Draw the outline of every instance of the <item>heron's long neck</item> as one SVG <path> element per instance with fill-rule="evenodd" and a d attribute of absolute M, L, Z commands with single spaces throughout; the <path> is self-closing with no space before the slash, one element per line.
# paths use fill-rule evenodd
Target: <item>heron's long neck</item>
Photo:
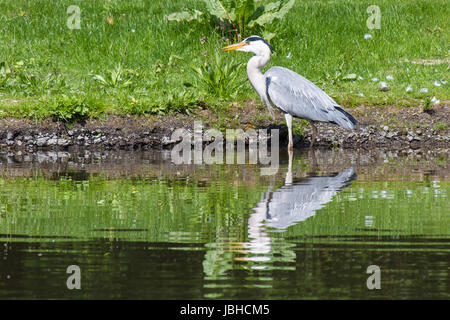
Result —
<path fill-rule="evenodd" d="M 270 59 L 270 51 L 269 54 L 259 55 L 254 56 L 248 61 L 247 66 L 247 72 L 248 78 L 257 93 L 258 93 L 262 100 L 266 100 L 266 89 L 265 78 L 261 71 L 264 66 L 267 65 Z"/>

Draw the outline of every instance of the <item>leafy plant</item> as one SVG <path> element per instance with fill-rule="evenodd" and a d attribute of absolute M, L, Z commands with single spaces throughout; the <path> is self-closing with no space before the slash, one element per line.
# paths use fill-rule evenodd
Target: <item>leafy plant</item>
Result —
<path fill-rule="evenodd" d="M 215 52 L 212 61 L 207 61 L 199 67 L 191 64 L 190 66 L 196 76 L 197 82 L 197 87 L 206 91 L 206 93 L 222 99 L 231 98 L 235 96 L 238 90 L 237 90 L 244 82 L 241 76 L 243 64 L 227 56 L 226 58 L 217 52 Z"/>
<path fill-rule="evenodd" d="M 119 87 L 127 87 L 131 85 L 133 76 L 133 70 L 127 69 L 123 69 L 120 63 L 113 70 L 109 70 L 109 75 L 104 77 L 101 75 L 93 75 L 93 79 L 99 82 L 106 87 L 110 87 L 114 88 Z"/>
<path fill-rule="evenodd" d="M 434 129 L 436 131 L 445 131 L 447 128 L 447 124 L 445 123 L 439 122 L 441 123 L 437 123 Z"/>
<path fill-rule="evenodd" d="M 27 95 L 36 94 L 49 93 L 52 91 L 56 91 L 67 87 L 65 80 L 57 71 L 49 72 L 44 76 L 39 74 L 43 71 L 37 70 L 37 63 L 35 59 L 31 58 L 25 62 L 23 60 L 17 61 L 12 65 L 11 69 L 6 62 L 0 62 L 0 87 L 9 87 Z"/>
<path fill-rule="evenodd" d="M 247 33 L 251 30 L 258 31 L 264 30 L 269 25 L 277 19 L 282 19 L 294 5 L 295 0 L 284 0 L 274 1 L 264 5 L 256 6 L 255 0 L 202 0 L 206 6 L 207 14 L 197 10 L 175 12 L 165 17 L 169 20 L 174 21 L 196 21 L 200 22 L 209 21 L 217 22 L 224 32 L 235 31 L 238 41 L 241 34 Z M 273 33 L 263 32 L 263 36 L 268 40 L 276 35 Z"/>
<path fill-rule="evenodd" d="M 71 96 L 63 95 L 57 97 L 51 107 L 49 111 L 50 115 L 55 121 L 74 122 L 78 122 L 86 120 L 91 114 L 91 110 L 83 97 L 77 96 Z"/>
<path fill-rule="evenodd" d="M 119 98 L 120 103 L 122 110 L 128 114 L 139 115 L 162 115 L 172 113 L 189 113 L 190 108 L 197 104 L 197 101 L 192 92 L 188 90 L 184 89 L 180 91 L 168 91 L 170 92 L 162 91 L 161 97 L 153 97 L 141 96 L 137 97 L 130 95 L 126 95 Z"/>
<path fill-rule="evenodd" d="M 430 113 L 433 109 L 433 101 L 428 97 L 426 97 L 422 106 L 422 111 L 428 113 Z"/>
<path fill-rule="evenodd" d="M 292 124 L 293 134 L 300 137 L 305 137 L 306 133 L 306 126 L 307 128 L 309 124 L 308 123 L 306 120 L 301 120 L 298 122 L 293 122 Z"/>
<path fill-rule="evenodd" d="M 185 113 L 189 113 L 191 107 L 197 104 L 197 99 L 190 90 L 183 89 L 183 90 L 175 92 L 170 92 L 167 97 L 166 100 L 167 105 L 170 112 Z"/>
<path fill-rule="evenodd" d="M 61 77 L 52 73 L 48 73 L 45 77 L 41 77 L 27 72 L 19 72 L 17 75 L 21 82 L 33 93 L 42 93 L 46 91 L 50 90 L 54 88 L 61 88 L 66 86 L 65 80 Z"/>

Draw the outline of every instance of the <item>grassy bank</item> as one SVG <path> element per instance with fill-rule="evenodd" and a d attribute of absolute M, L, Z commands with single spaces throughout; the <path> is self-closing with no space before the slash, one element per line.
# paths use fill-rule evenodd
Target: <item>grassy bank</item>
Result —
<path fill-rule="evenodd" d="M 126 1 L 74 0 L 46 1 L 2 0 L 0 6 L 0 117 L 52 118 L 72 121 L 109 114 L 164 114 L 174 112 L 194 112 L 198 107 L 229 110 L 233 106 L 256 96 L 246 79 L 245 64 L 249 56 L 242 53 L 224 53 L 219 50 L 235 35 L 224 32 L 213 23 L 180 22 L 168 21 L 165 15 L 188 8 L 204 9 L 204 2 L 192 0 L 155 1 L 145 0 Z M 265 31 L 277 34 L 271 41 L 280 55 L 274 55 L 269 66 L 280 65 L 293 69 L 313 81 L 344 106 L 365 105 L 430 105 L 432 96 L 442 101 L 449 100 L 448 79 L 449 55 L 448 51 L 450 6 L 446 0 L 421 1 L 414 0 L 406 1 L 389 0 L 379 1 L 298 1 L 284 18 L 267 26 Z M 369 15 L 365 10 L 371 5 L 379 5 L 381 12 L 381 29 L 369 30 L 365 24 Z M 81 8 L 80 29 L 68 29 L 67 24 L 67 9 L 72 4 Z M 212 86 L 208 85 L 208 75 L 211 70 L 216 72 Z M 390 91 L 379 91 L 381 81 L 386 82 Z M 372 38 L 366 40 L 364 34 L 371 34 Z M 218 72 L 225 69 L 229 70 L 222 75 Z M 427 92 L 420 92 L 420 88 L 427 88 Z"/>

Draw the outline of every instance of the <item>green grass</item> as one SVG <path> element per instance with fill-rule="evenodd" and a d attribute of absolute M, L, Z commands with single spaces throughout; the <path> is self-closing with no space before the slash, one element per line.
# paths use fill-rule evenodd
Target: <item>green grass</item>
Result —
<path fill-rule="evenodd" d="M 0 117 L 54 118 L 69 121 L 106 114 L 166 114 L 172 112 L 190 112 L 199 105 L 215 108 L 257 97 L 246 78 L 245 64 L 250 55 L 236 52 L 224 53 L 219 50 L 227 43 L 222 38 L 227 35 L 209 23 L 167 21 L 164 16 L 188 7 L 203 9 L 203 2 L 191 0 L 156 1 L 144 0 L 127 1 L 73 0 L 48 1 L 2 0 L 0 6 Z M 435 86 L 434 81 L 448 81 L 448 54 L 450 5 L 447 0 L 321 1 L 298 1 L 283 20 L 268 26 L 266 31 L 278 34 L 271 41 L 280 55 L 274 55 L 269 66 L 280 65 L 293 69 L 316 83 L 345 107 L 363 104 L 378 105 L 419 105 L 433 96 L 442 101 L 449 100 L 448 83 Z M 368 30 L 366 7 L 375 4 L 381 8 L 381 30 Z M 81 30 L 70 30 L 66 25 L 69 5 L 78 5 L 81 9 Z M 447 59 L 444 63 L 431 65 L 415 64 L 410 61 L 422 59 L 430 60 Z M 387 82 L 390 91 L 380 92 L 378 82 L 372 82 L 371 77 Z M 347 74 L 354 74 L 363 80 L 345 80 Z M 419 88 L 428 88 L 428 93 L 420 93 Z M 372 39 L 363 39 L 366 33 L 372 34 Z M 411 86 L 413 91 L 405 93 L 406 86 Z M 113 24 L 108 23 L 107 17 L 113 17 Z M 212 87 L 210 70 L 214 73 Z M 243 68 L 237 69 L 234 64 L 241 64 Z M 385 80 L 389 74 L 394 80 Z"/>

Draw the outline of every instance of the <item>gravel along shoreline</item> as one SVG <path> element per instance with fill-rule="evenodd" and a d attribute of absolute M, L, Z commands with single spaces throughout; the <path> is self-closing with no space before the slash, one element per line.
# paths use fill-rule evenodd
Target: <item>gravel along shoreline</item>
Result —
<path fill-rule="evenodd" d="M 171 140 L 172 132 L 178 128 L 186 128 L 192 132 L 194 119 L 185 115 L 173 115 L 166 117 L 146 117 L 110 116 L 105 119 L 91 119 L 82 124 L 67 125 L 63 123 L 49 120 L 37 122 L 32 120 L 11 118 L 0 119 L 0 149 L 33 151 L 42 150 L 68 150 L 80 148 L 94 150 L 132 150 L 171 149 L 178 141 Z M 408 148 L 416 149 L 421 148 L 433 149 L 438 148 L 448 148 L 450 144 L 450 117 L 447 105 L 433 109 L 432 113 L 421 112 L 419 108 L 407 107 L 403 108 L 357 107 L 350 110 L 359 121 L 358 127 L 351 131 L 330 124 L 318 123 L 319 134 L 315 146 L 335 148 L 378 148 L 396 150 Z M 280 147 L 287 145 L 287 128 L 280 119 L 280 115 L 275 119 L 259 121 L 252 119 L 253 114 L 250 112 L 241 117 L 238 128 L 254 128 L 279 129 Z M 302 136 L 294 136 L 294 147 L 301 148 L 310 146 L 311 129 L 305 125 Z M 203 121 L 204 131 L 211 122 L 207 118 L 215 115 L 208 114 L 197 120 Z"/>

